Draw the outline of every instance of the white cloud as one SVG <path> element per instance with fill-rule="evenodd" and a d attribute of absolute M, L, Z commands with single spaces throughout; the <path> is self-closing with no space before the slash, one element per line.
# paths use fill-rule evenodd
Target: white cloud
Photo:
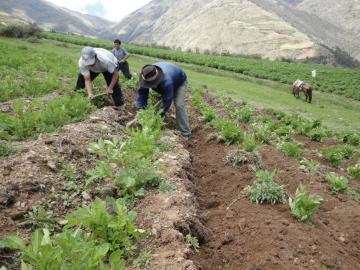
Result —
<path fill-rule="evenodd" d="M 86 6 L 95 4 L 99 2 L 104 6 L 105 12 L 102 17 L 112 21 L 118 22 L 122 19 L 127 15 L 151 1 L 152 0 L 80 0 L 46 0 L 52 3 L 63 7 L 85 13 L 87 13 L 85 8 Z"/>

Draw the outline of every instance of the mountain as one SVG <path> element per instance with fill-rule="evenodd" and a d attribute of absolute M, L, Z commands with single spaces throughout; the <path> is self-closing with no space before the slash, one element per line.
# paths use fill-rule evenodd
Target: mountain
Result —
<path fill-rule="evenodd" d="M 0 3 L 0 21 L 4 22 L 3 18 L 20 20 L 30 22 L 34 22 L 44 29 L 53 29 L 62 32 L 69 32 L 92 36 L 108 36 L 109 32 L 102 29 L 108 29 L 115 23 L 98 17 L 85 14 L 57 6 L 49 2 L 42 0 L 1 0 Z M 2 12 L 3 16 L 1 16 Z"/>
<path fill-rule="evenodd" d="M 306 2 L 325 2 L 320 0 L 237 0 L 153 0 L 149 4 L 129 15 L 110 30 L 129 42 L 153 44 L 177 49 L 215 53 L 227 53 L 243 55 L 254 55 L 272 59 L 284 58 L 297 59 L 321 59 L 330 62 L 335 61 L 335 51 L 347 52 L 354 57 L 360 58 L 360 42 L 353 39 L 352 34 L 341 25 L 329 20 L 325 16 L 321 16 L 304 8 Z M 346 0 L 354 3 L 357 0 Z"/>

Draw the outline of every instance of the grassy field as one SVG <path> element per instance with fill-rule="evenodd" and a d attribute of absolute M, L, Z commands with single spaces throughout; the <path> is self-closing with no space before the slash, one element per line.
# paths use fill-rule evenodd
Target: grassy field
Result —
<path fill-rule="evenodd" d="M 131 53 L 166 59 L 178 62 L 187 63 L 229 71 L 254 77 L 276 81 L 286 84 L 291 84 L 297 79 L 305 80 L 311 83 L 314 89 L 328 93 L 334 93 L 351 98 L 356 100 L 360 100 L 360 93 L 358 87 L 360 83 L 360 77 L 357 70 L 342 68 L 338 68 L 322 65 L 303 63 L 297 63 L 281 61 L 274 61 L 235 56 L 228 56 L 210 55 L 148 47 L 131 44 L 127 44 L 127 48 Z M 89 45 L 95 47 L 102 47 L 110 49 L 113 46 L 111 41 L 96 39 L 87 39 L 80 36 L 70 35 L 58 33 L 43 33 L 44 37 L 61 41 L 74 43 L 80 45 Z M 317 70 L 317 77 L 313 78 L 310 71 Z"/>
<path fill-rule="evenodd" d="M 181 64 L 187 72 L 190 84 L 195 88 L 204 87 L 218 95 L 226 95 L 231 97 L 235 100 L 243 100 L 252 105 L 264 108 L 272 108 L 282 110 L 286 112 L 297 112 L 309 118 L 322 120 L 326 126 L 339 131 L 360 131 L 360 102 L 337 95 L 315 92 L 312 104 L 308 104 L 301 100 L 297 100 L 292 96 L 289 88 L 283 84 L 249 77 L 242 74 L 189 64 Z M 1 67 L 2 71 L 1 75 L 0 96 L 2 101 L 23 96 L 40 96 L 57 89 L 69 91 L 74 87 L 78 70 L 77 63 L 80 53 L 81 46 L 50 40 L 43 40 L 39 43 L 33 43 L 11 39 L 0 38 L 0 46 L 7 49 L 0 51 L 3 60 L 7 53 L 14 63 L 2 63 Z M 133 55 L 129 60 L 132 72 L 138 73 L 144 64 L 154 62 L 158 59 L 145 56 Z M 105 87 L 104 82 L 101 78 L 95 81 L 98 89 Z M 19 88 L 19 82 L 24 86 Z M 20 82 L 15 78 L 22 78 Z"/>
<path fill-rule="evenodd" d="M 244 78 L 240 75 L 224 71 L 219 71 L 215 69 L 202 67 L 186 64 L 180 64 L 187 72 L 191 86 L 195 88 L 206 87 L 211 92 L 217 95 L 226 95 L 238 101 L 245 101 L 257 107 L 278 109 L 287 112 L 297 112 L 311 119 L 320 119 L 327 127 L 340 131 L 360 131 L 360 102 L 337 95 L 319 92 L 315 91 L 312 105 L 304 102 L 303 100 L 298 100 L 293 97 L 290 89 L 281 84 L 272 82 L 266 82 L 262 80 Z M 151 63 L 159 59 L 141 56 L 132 56 L 129 60 L 133 72 L 139 73 L 142 66 L 147 63 Z"/>

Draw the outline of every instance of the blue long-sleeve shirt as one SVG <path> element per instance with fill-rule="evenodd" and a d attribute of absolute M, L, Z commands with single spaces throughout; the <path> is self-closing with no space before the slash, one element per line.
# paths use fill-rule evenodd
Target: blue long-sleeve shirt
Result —
<path fill-rule="evenodd" d="M 187 79 L 185 72 L 179 67 L 173 64 L 165 62 L 158 62 L 153 65 L 160 67 L 164 74 L 164 80 L 159 84 L 157 88 L 152 89 L 160 94 L 161 94 L 163 102 L 163 114 L 165 114 L 170 108 L 172 101 L 176 94 L 177 89 L 184 84 Z M 136 104 L 136 109 L 138 110 L 143 109 L 147 106 L 147 102 L 149 93 L 149 88 L 141 88 L 141 86 L 138 90 L 138 94 Z"/>

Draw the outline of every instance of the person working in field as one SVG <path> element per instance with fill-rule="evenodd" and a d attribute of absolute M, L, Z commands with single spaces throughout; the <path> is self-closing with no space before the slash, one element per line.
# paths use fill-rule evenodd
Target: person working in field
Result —
<path fill-rule="evenodd" d="M 117 38 L 114 42 L 114 46 L 115 46 L 112 50 L 112 52 L 117 59 L 119 64 L 118 66 L 120 71 L 122 72 L 127 79 L 131 79 L 132 77 L 132 76 L 129 69 L 129 65 L 127 61 L 128 57 L 129 59 L 129 55 L 128 53 L 125 49 L 121 47 L 121 41 L 118 39 Z"/>
<path fill-rule="evenodd" d="M 100 48 L 84 47 L 81 52 L 81 56 L 78 63 L 80 70 L 75 90 L 86 88 L 86 90 L 90 99 L 94 99 L 93 89 L 93 85 L 92 81 L 101 73 L 102 73 L 106 82 L 108 87 L 106 91 L 108 94 L 112 94 L 113 99 L 116 107 L 122 106 L 124 102 L 122 93 L 119 82 L 118 63 L 116 58 L 110 51 Z"/>
<path fill-rule="evenodd" d="M 139 82 L 140 86 L 137 92 L 136 109 L 139 110 L 146 108 L 150 88 L 162 95 L 163 108 L 162 115 L 165 116 L 171 106 L 173 100 L 174 101 L 176 110 L 176 124 L 182 135 L 185 140 L 188 140 L 190 136 L 190 130 L 188 116 L 185 106 L 185 100 L 187 88 L 187 76 L 181 68 L 173 64 L 165 62 L 159 62 L 152 65 L 145 65 L 142 69 Z M 136 119 L 132 121 L 136 121 Z"/>

